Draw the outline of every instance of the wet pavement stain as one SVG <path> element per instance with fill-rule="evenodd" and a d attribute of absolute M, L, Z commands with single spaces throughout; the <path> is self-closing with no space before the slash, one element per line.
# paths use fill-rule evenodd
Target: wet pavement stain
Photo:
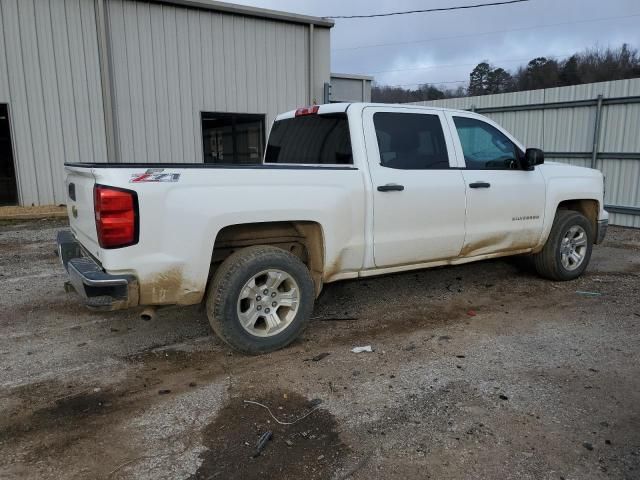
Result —
<path fill-rule="evenodd" d="M 246 480 L 278 478 L 282 480 L 303 478 L 307 480 L 330 478 L 335 471 L 340 468 L 349 450 L 340 439 L 335 418 L 316 401 L 307 399 L 296 393 L 277 390 L 263 395 L 249 394 L 239 394 L 230 399 L 215 418 L 203 431 L 203 444 L 208 449 L 200 455 L 202 463 L 190 480 L 201 480 L 213 478 Z M 313 410 L 311 414 L 291 425 L 282 425 L 274 421 L 267 410 L 257 405 L 244 403 L 245 399 L 261 403 L 269 407 L 276 418 L 282 422 L 293 422 Z M 257 443 L 262 435 L 270 430 L 272 435 L 259 456 L 254 457 Z"/>

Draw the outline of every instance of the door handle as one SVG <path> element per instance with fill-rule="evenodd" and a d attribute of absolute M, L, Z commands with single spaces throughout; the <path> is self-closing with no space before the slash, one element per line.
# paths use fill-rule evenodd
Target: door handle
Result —
<path fill-rule="evenodd" d="M 470 183 L 469 186 L 471 188 L 490 188 L 490 183 L 486 182 L 472 182 L 474 183 Z"/>
<path fill-rule="evenodd" d="M 398 191 L 403 191 L 405 187 L 403 185 L 393 184 L 387 184 L 385 185 L 379 186 L 378 185 L 377 190 L 381 192 Z"/>

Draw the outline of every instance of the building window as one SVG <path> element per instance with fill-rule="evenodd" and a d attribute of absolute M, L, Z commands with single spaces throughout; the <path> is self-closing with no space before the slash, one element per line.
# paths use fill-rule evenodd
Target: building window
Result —
<path fill-rule="evenodd" d="M 230 164 L 261 164 L 264 150 L 265 126 L 265 114 L 245 114 L 202 112 L 203 148 L 205 163 Z"/>

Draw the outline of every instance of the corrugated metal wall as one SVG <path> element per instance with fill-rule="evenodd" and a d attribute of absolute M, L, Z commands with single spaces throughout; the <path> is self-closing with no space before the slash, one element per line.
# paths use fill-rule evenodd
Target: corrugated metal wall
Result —
<path fill-rule="evenodd" d="M 475 109 L 502 125 L 528 146 L 541 148 L 548 152 L 567 152 L 581 154 L 592 151 L 597 106 L 592 105 L 567 108 L 552 108 L 502 112 L 482 112 L 484 108 L 519 106 L 588 100 L 594 100 L 601 94 L 603 98 L 640 97 L 640 79 L 625 80 L 513 93 L 423 102 L 418 104 L 461 109 Z M 598 152 L 638 154 L 640 150 L 640 103 L 609 105 L 605 104 L 602 108 Z M 605 204 L 626 207 L 640 207 L 640 158 L 627 159 L 608 156 L 597 160 L 597 166 L 606 176 L 606 191 Z M 640 227 L 640 216 L 620 213 L 611 213 L 611 223 L 624 226 Z M 590 166 L 592 160 L 584 154 L 581 158 L 565 157 L 555 157 L 550 160 L 582 166 Z"/>
<path fill-rule="evenodd" d="M 276 114 L 309 103 L 309 26 L 208 11 L 126 0 L 107 1 L 114 82 L 114 106 L 117 128 L 117 147 L 122 162 L 203 162 L 201 116 L 202 111 L 266 114 L 268 129 Z M 324 66 L 329 49 L 327 44 L 316 47 L 316 78 L 329 78 L 328 65 Z M 316 43 L 324 42 L 329 33 L 328 28 L 315 28 Z"/>
<path fill-rule="evenodd" d="M 267 132 L 276 114 L 323 98 L 323 85 L 330 77 L 330 29 L 316 25 L 313 31 L 314 52 L 310 52 L 310 26 L 306 24 L 132 0 L 105 0 L 107 27 L 106 45 L 100 43 L 100 10 L 96 12 L 96 0 L 0 0 L 0 103 L 8 103 L 20 205 L 65 203 L 63 162 L 203 162 L 200 112 L 207 111 L 266 114 Z M 115 153 L 108 159 L 104 100 L 113 100 Z M 109 56 L 108 73 L 100 72 L 101 45 Z M 112 79 L 111 96 L 103 99 L 103 78 L 108 79 Z M 313 78 L 310 78 L 310 58 L 313 58 Z"/>
<path fill-rule="evenodd" d="M 106 147 L 94 5 L 94 0 L 0 0 L 0 103 L 8 103 L 20 201 L 21 205 L 61 203 L 65 201 L 63 174 L 63 163 L 85 161 L 106 162 Z"/>
<path fill-rule="evenodd" d="M 366 79 L 352 78 L 345 76 L 332 75 L 331 80 L 331 102 L 371 102 L 371 80 Z"/>

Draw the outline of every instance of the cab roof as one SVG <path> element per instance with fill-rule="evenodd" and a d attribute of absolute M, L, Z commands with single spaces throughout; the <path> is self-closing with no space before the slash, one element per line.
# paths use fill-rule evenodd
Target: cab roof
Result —
<path fill-rule="evenodd" d="M 352 102 L 350 103 L 343 102 L 308 106 L 303 106 L 297 109 L 282 113 L 276 117 L 276 121 L 303 115 L 308 114 L 319 114 L 342 113 L 346 112 L 350 108 L 355 108 L 362 109 L 368 107 L 398 107 L 410 109 L 419 109 L 456 112 L 463 112 L 463 110 L 431 106 L 427 106 L 410 104 L 393 104 L 383 103 L 361 102 Z"/>

